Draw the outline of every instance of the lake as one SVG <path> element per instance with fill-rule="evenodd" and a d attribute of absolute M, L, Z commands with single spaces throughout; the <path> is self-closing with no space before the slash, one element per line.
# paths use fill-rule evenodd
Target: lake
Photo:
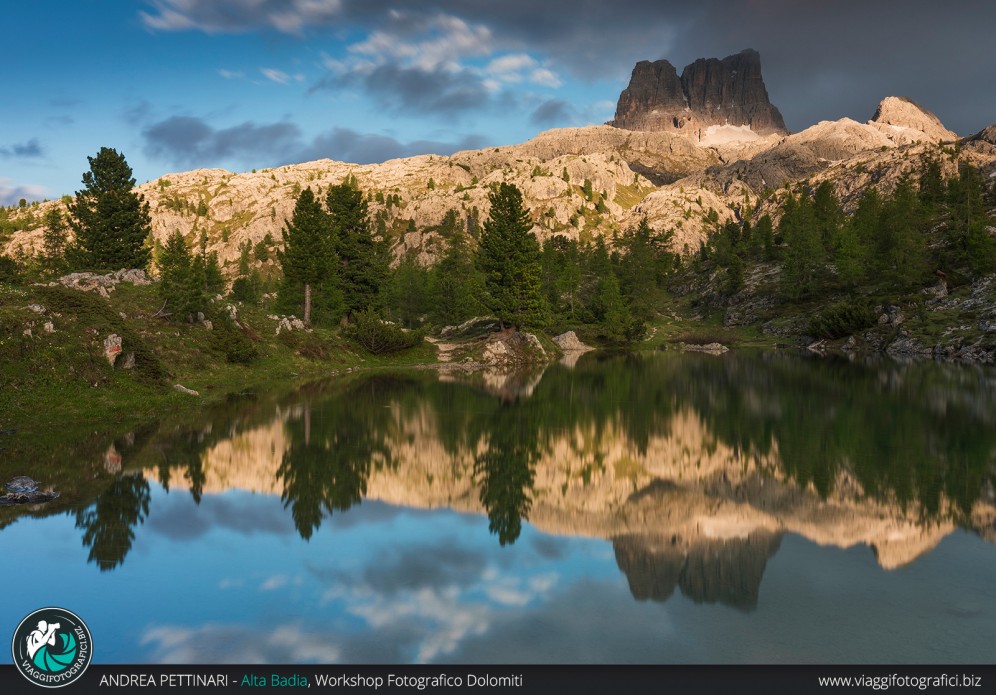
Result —
<path fill-rule="evenodd" d="M 48 505 L 0 507 L 0 548 L 6 560 L 0 623 L 12 628 L 33 609 L 56 604 L 77 613 L 91 627 L 97 663 L 991 663 L 996 626 L 996 370 L 927 363 L 857 362 L 773 353 L 615 355 L 591 352 L 572 364 L 516 376 L 424 370 L 363 372 L 289 391 L 247 390 L 190 418 L 172 416 L 114 440 L 64 442 L 53 432 L 51 451 L 27 455 L 10 436 L 0 458 L 5 475 L 30 474 L 63 494 Z"/>

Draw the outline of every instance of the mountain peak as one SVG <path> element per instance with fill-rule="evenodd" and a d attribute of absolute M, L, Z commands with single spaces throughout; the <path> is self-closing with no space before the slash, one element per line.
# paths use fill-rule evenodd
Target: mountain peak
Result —
<path fill-rule="evenodd" d="M 786 132 L 783 119 L 777 108 L 770 103 L 761 73 L 760 53 L 750 48 L 724 58 L 701 58 L 686 66 L 679 77 L 673 65 L 666 60 L 640 61 L 634 68 L 629 85 L 620 95 L 615 118 L 610 124 L 619 128 L 648 131 L 675 131 L 701 138 L 703 129 L 713 125 L 747 126 L 757 133 Z"/>
<path fill-rule="evenodd" d="M 925 134 L 928 139 L 936 141 L 952 141 L 957 139 L 957 135 L 944 127 L 940 120 L 932 113 L 907 97 L 897 96 L 890 96 L 883 99 L 879 104 L 872 119 L 869 123 L 919 131 Z"/>

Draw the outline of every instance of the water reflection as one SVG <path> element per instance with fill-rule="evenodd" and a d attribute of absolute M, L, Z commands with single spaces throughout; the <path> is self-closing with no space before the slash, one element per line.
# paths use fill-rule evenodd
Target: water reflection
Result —
<path fill-rule="evenodd" d="M 466 383 L 429 372 L 378 374 L 316 384 L 290 394 L 263 393 L 209 409 L 198 423 L 166 422 L 113 445 L 121 472 L 74 515 L 93 562 L 106 571 L 122 564 L 150 507 L 148 477 L 174 492 L 188 490 L 193 500 L 235 489 L 279 496 L 301 538 L 310 540 L 326 520 L 370 499 L 404 507 L 484 513 L 500 546 L 516 543 L 525 520 L 546 532 L 609 539 L 635 598 L 664 602 L 677 590 L 695 602 L 722 603 L 748 611 L 756 606 L 764 570 L 787 532 L 828 547 L 871 546 L 880 566 L 889 570 L 912 562 L 958 527 L 996 541 L 996 375 L 990 370 L 888 363 L 861 365 L 780 355 L 664 355 L 647 357 L 591 354 L 571 368 L 555 365 L 541 375 L 496 384 L 474 375 Z"/>

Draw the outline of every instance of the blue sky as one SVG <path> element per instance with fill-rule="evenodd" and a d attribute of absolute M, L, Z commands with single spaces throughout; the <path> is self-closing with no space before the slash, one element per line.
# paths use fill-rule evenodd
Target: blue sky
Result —
<path fill-rule="evenodd" d="M 966 2 L 956 14 L 930 3 L 863 3 L 846 0 L 827 10 L 814 3 L 779 0 L 689 3 L 631 0 L 612 2 L 421 0 L 401 3 L 384 0 L 111 0 L 95 3 L 54 0 L 5 7 L 5 87 L 0 106 L 0 204 L 58 196 L 78 190 L 87 157 L 106 145 L 124 152 L 140 183 L 171 171 L 213 166 L 239 171 L 325 157 L 362 163 L 427 152 L 439 153 L 522 141 L 547 128 L 600 123 L 612 118 L 615 102 L 636 60 L 666 57 L 680 67 L 700 56 L 724 56 L 750 46 L 761 51 L 768 92 L 794 131 L 823 118 L 869 118 L 879 98 L 900 93 L 923 103 L 960 134 L 969 134 L 996 120 L 996 94 L 979 86 L 996 80 L 988 35 L 995 10 L 984 2 Z"/>

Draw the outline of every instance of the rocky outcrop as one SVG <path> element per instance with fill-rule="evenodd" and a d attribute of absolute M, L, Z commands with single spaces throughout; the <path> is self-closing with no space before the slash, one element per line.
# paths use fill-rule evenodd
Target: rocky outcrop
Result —
<path fill-rule="evenodd" d="M 952 142 L 957 139 L 957 135 L 943 126 L 940 120 L 932 113 L 910 99 L 904 97 L 890 96 L 882 100 L 869 124 L 897 132 L 905 132 L 912 141 Z"/>
<path fill-rule="evenodd" d="M 709 126 L 720 125 L 747 126 L 756 133 L 787 133 L 784 121 L 778 109 L 770 103 L 761 73 L 760 54 L 748 49 L 722 59 L 699 59 L 685 67 L 679 78 L 673 65 L 666 60 L 638 62 L 634 69 L 628 87 L 621 93 L 612 125 L 628 130 L 677 131 L 700 139 Z"/>
<path fill-rule="evenodd" d="M 553 338 L 553 342 L 562 350 L 566 352 L 585 352 L 594 349 L 585 344 L 579 339 L 574 331 L 568 331 Z"/>

